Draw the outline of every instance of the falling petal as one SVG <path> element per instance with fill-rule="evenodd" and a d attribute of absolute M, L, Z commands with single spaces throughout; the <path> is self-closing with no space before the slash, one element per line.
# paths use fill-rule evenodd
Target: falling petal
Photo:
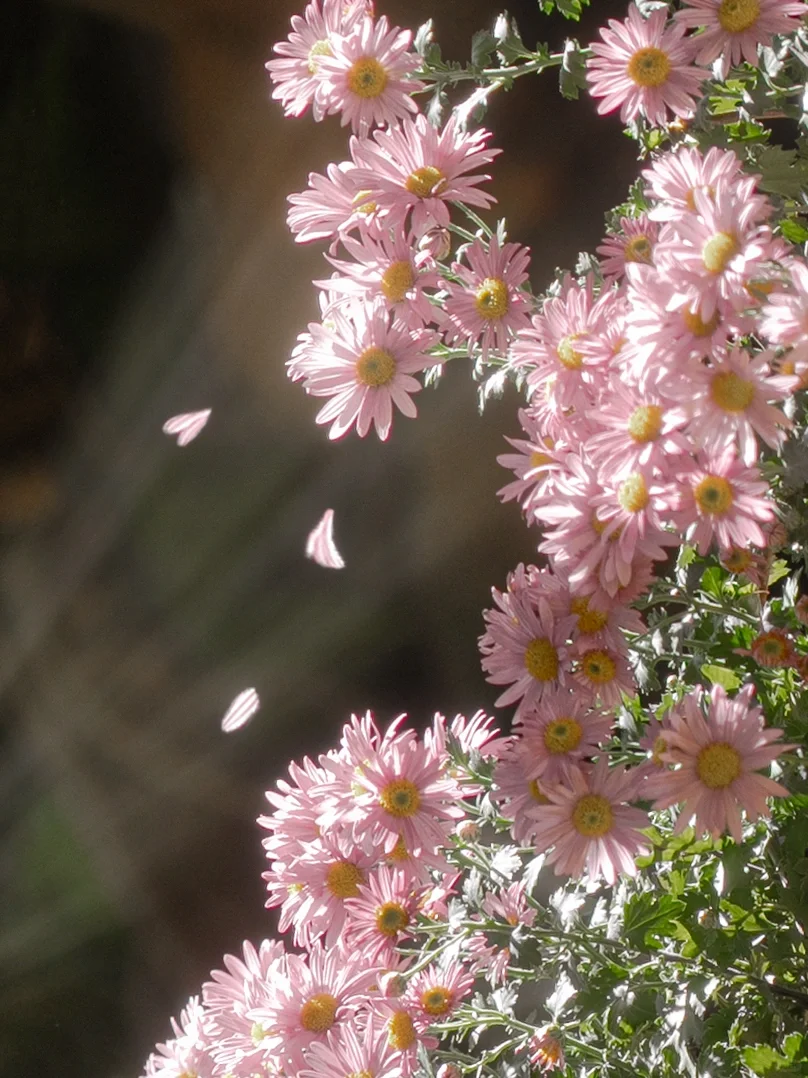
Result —
<path fill-rule="evenodd" d="M 233 701 L 221 721 L 221 727 L 224 732 L 232 732 L 241 728 L 250 720 L 260 707 L 260 700 L 255 688 L 249 688 L 240 693 Z"/>
<path fill-rule="evenodd" d="M 177 435 L 177 446 L 184 447 L 195 439 L 205 426 L 211 414 L 211 408 L 195 412 L 182 414 L 169 418 L 163 425 L 162 430 L 166 435 Z"/>
<path fill-rule="evenodd" d="M 334 510 L 327 509 L 319 523 L 309 534 L 306 544 L 306 556 L 314 561 L 319 565 L 327 568 L 340 569 L 344 567 L 345 563 L 334 542 L 333 532 Z"/>

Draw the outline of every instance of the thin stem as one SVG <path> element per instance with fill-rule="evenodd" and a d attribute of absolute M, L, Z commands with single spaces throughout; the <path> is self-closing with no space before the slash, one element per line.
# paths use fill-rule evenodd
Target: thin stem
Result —
<path fill-rule="evenodd" d="M 563 53 L 539 57 L 523 64 L 502 67 L 481 69 L 471 66 L 443 71 L 429 68 L 424 68 L 415 73 L 413 77 L 429 84 L 422 93 L 429 90 L 434 86 L 442 87 L 464 81 L 472 80 L 481 84 L 488 83 L 495 83 L 501 86 L 508 81 L 527 74 L 538 73 L 549 68 L 561 66 L 564 58 Z M 588 50 L 582 50 L 582 55 L 588 55 Z"/>

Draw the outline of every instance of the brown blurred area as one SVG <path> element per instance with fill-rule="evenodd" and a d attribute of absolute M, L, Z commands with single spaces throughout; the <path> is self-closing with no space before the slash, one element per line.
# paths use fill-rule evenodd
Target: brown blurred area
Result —
<path fill-rule="evenodd" d="M 481 609 L 516 561 L 531 558 L 531 541 L 514 507 L 499 505 L 501 436 L 518 433 L 513 393 L 477 416 L 475 386 L 459 366 L 418 399 L 418 421 L 397 420 L 389 443 L 349 438 L 335 446 L 313 422 L 317 406 L 284 377 L 294 338 L 318 312 L 310 277 L 322 275 L 321 250 L 296 246 L 285 231 L 285 196 L 346 151 L 338 122 L 286 121 L 269 97 L 263 63 L 303 0 L 104 0 L 49 6 L 37 0 L 7 0 L 0 15 L 0 601 L 0 888 L 0 1078 L 114 1078 L 137 1074 L 152 1045 L 222 953 L 272 930 L 263 906 L 262 853 L 255 821 L 263 794 L 291 758 L 329 747 L 350 711 L 373 708 L 384 723 L 404 709 L 417 721 L 494 704 L 476 659 Z M 493 103 L 486 122 L 505 149 L 492 183 L 512 238 L 532 245 L 535 288 L 600 239 L 604 212 L 621 198 L 637 167 L 617 120 L 596 120 L 591 101 L 562 101 L 552 76 L 524 81 Z M 413 29 L 431 14 L 446 54 L 463 60 L 473 31 L 491 24 L 499 9 L 491 0 L 383 0 L 377 7 Z M 580 27 L 541 17 L 535 0 L 509 3 L 528 43 L 578 34 L 586 42 L 606 16 L 622 15 L 624 3 L 598 0 Z M 346 570 L 333 574 L 304 560 L 304 538 L 326 507 L 333 507 Z M 159 432 L 165 417 L 205 406 L 214 409 L 208 428 L 183 450 Z M 251 725 L 229 738 L 218 723 L 232 697 L 254 684 L 264 705 Z"/>

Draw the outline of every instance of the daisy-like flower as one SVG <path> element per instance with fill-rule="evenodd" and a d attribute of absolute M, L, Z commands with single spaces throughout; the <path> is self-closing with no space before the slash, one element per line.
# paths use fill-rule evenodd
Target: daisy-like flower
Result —
<path fill-rule="evenodd" d="M 306 191 L 289 195 L 290 208 L 287 218 L 287 225 L 299 244 L 324 239 L 337 239 L 356 229 L 362 229 L 379 216 L 377 205 L 372 201 L 367 191 L 362 191 L 356 179 L 356 170 L 350 161 L 337 164 L 329 164 L 326 175 L 310 173 L 308 179 L 309 187 Z"/>
<path fill-rule="evenodd" d="M 778 365 L 782 374 L 796 376 L 795 381 L 804 389 L 808 370 L 808 265 L 803 261 L 795 258 L 788 261 L 790 283 L 787 289 L 777 289 L 769 295 L 761 313 L 759 331 L 772 345 L 792 349 Z"/>
<path fill-rule="evenodd" d="M 571 692 L 556 692 L 545 695 L 535 711 L 523 716 L 515 731 L 525 748 L 530 762 L 527 776 L 530 780 L 539 779 L 542 786 L 569 781 L 571 771 L 579 766 L 589 757 L 597 754 L 597 747 L 610 733 L 612 721 L 609 716 L 592 708 L 589 697 Z"/>
<path fill-rule="evenodd" d="M 766 554 L 762 554 L 737 546 L 732 546 L 720 552 L 720 564 L 731 573 L 744 576 L 761 591 L 766 591 L 768 578 L 771 566 L 771 559 Z"/>
<path fill-rule="evenodd" d="M 426 351 L 437 342 L 437 334 L 429 330 L 411 331 L 399 323 L 391 322 L 389 313 L 382 304 L 332 310 L 328 325 L 313 323 L 309 326 L 311 341 L 304 355 L 298 354 L 290 371 L 292 377 L 304 377 L 306 391 L 314 396 L 331 398 L 315 417 L 318 424 L 330 423 L 329 438 L 334 439 L 344 436 L 354 425 L 360 438 L 366 436 L 372 424 L 381 440 L 387 440 L 392 423 L 393 405 L 411 419 L 418 412 L 410 396 L 423 387 L 412 375 L 435 362 Z"/>
<path fill-rule="evenodd" d="M 483 611 L 487 629 L 478 641 L 483 656 L 482 665 L 491 684 L 509 686 L 497 699 L 496 706 L 504 707 L 519 702 L 518 715 L 535 707 L 546 693 L 565 683 L 567 650 L 564 644 L 567 634 L 567 624 L 556 620 L 549 602 L 541 595 L 534 600 L 527 589 L 523 593 L 509 592 L 504 596 L 496 589 L 491 590 L 497 609 Z"/>
<path fill-rule="evenodd" d="M 647 629 L 639 612 L 614 598 L 610 599 L 601 597 L 596 602 L 590 595 L 570 594 L 570 612 L 575 618 L 575 626 L 571 634 L 572 641 L 579 653 L 596 648 L 604 647 L 625 654 L 627 650 L 625 632 L 642 633 Z M 644 564 L 643 559 L 639 559 L 640 564 Z"/>
<path fill-rule="evenodd" d="M 752 359 L 744 348 L 734 347 L 726 356 L 714 358 L 709 367 L 703 365 L 694 368 L 678 385 L 670 387 L 670 395 L 680 398 L 692 417 L 686 431 L 696 445 L 711 455 L 716 455 L 730 447 L 736 446 L 744 463 L 751 466 L 758 458 L 757 436 L 773 449 L 779 447 L 792 423 L 771 401 L 784 399 L 787 395 L 782 386 L 782 379 L 768 377 L 768 358 L 764 353 Z"/>
<path fill-rule="evenodd" d="M 320 58 L 319 70 L 328 81 L 325 95 L 329 112 L 342 112 L 341 125 L 351 124 L 353 131 L 365 136 L 371 126 L 391 124 L 419 109 L 411 95 L 424 87 L 422 83 L 407 77 L 420 66 L 420 57 L 408 51 L 412 37 L 411 32 L 390 26 L 386 16 L 382 16 L 375 22 L 366 18 L 350 35 L 333 37 L 331 53 Z"/>
<path fill-rule="evenodd" d="M 795 745 L 773 744 L 782 734 L 782 730 L 764 727 L 761 707 L 752 706 L 755 687 L 747 684 L 734 698 L 729 698 L 722 686 L 714 685 L 708 699 L 701 686 L 686 696 L 678 707 L 668 715 L 667 749 L 662 755 L 663 762 L 677 767 L 649 780 L 650 795 L 656 798 L 654 808 L 663 809 L 682 802 L 674 833 L 680 833 L 695 816 L 696 831 L 717 837 L 728 831 L 737 843 L 742 840 L 741 808 L 751 820 L 771 814 L 765 799 L 774 796 L 787 796 L 789 791 L 769 777 L 756 773 Z"/>
<path fill-rule="evenodd" d="M 144 1078 L 186 1078 L 189 1074 L 199 1078 L 212 1078 L 215 1066 L 210 1050 L 212 1046 L 210 1023 L 205 1010 L 197 997 L 192 997 L 181 1013 L 179 1020 L 170 1019 L 174 1035 L 168 1042 L 156 1044 L 156 1051 L 149 1056 L 144 1071 Z"/>
<path fill-rule="evenodd" d="M 498 491 L 498 496 L 505 502 L 516 499 L 520 504 L 530 524 L 532 521 L 532 507 L 534 500 L 541 502 L 547 500 L 551 491 L 555 474 L 563 468 L 563 457 L 568 450 L 563 444 L 558 445 L 550 436 L 542 434 L 540 427 L 529 410 L 519 409 L 518 417 L 527 438 L 517 439 L 506 437 L 506 441 L 518 452 L 502 454 L 497 457 L 497 463 L 513 471 L 517 478 Z"/>
<path fill-rule="evenodd" d="M 793 641 L 786 633 L 778 629 L 770 629 L 758 635 L 751 643 L 749 649 L 735 649 L 735 653 L 752 657 L 761 666 L 768 668 L 785 668 L 793 665 L 796 657 Z"/>
<path fill-rule="evenodd" d="M 311 103 L 314 119 L 319 122 L 329 112 L 336 110 L 329 100 L 329 84 L 321 68 L 322 59 L 332 55 L 336 35 L 351 35 L 360 29 L 362 22 L 371 22 L 368 0 L 311 0 L 302 16 L 292 16 L 292 29 L 286 41 L 278 43 L 273 47 L 279 58 L 267 62 L 265 66 L 274 85 L 272 97 L 282 102 L 286 116 L 301 116 Z"/>
<path fill-rule="evenodd" d="M 631 4 L 628 19 L 621 23 L 610 19 L 607 27 L 600 30 L 602 42 L 591 45 L 593 57 L 588 63 L 587 76 L 592 96 L 603 99 L 598 106 L 599 115 L 619 109 L 622 122 L 632 122 L 642 113 L 652 125 L 661 126 L 668 121 L 668 110 L 678 117 L 688 117 L 693 115 L 705 72 L 692 65 L 692 44 L 684 39 L 685 27 L 667 24 L 667 10 L 663 8 L 652 12 L 648 19 L 643 18 L 635 4 Z"/>
<path fill-rule="evenodd" d="M 644 468 L 652 468 L 663 474 L 669 470 L 671 458 L 692 451 L 692 447 L 680 431 L 688 418 L 684 408 L 673 404 L 659 393 L 652 391 L 643 393 L 615 373 L 610 379 L 607 391 L 598 407 L 589 411 L 587 416 L 602 429 L 587 440 L 586 450 L 602 473 L 616 479 Z"/>
<path fill-rule="evenodd" d="M 566 1062 L 560 1031 L 551 1026 L 545 1026 L 532 1036 L 528 1044 L 529 1060 L 533 1067 L 538 1067 L 544 1074 L 556 1069 L 564 1069 Z"/>
<path fill-rule="evenodd" d="M 343 1078 L 360 1075 L 364 1078 L 393 1078 L 400 1073 L 394 1050 L 391 1047 L 377 1016 L 371 1014 L 367 1019 L 362 1032 L 346 1024 L 337 1030 L 328 1034 L 326 1042 L 314 1042 L 307 1051 L 306 1063 L 298 1073 L 301 1078 Z"/>
<path fill-rule="evenodd" d="M 601 267 L 604 279 L 608 282 L 622 278 L 625 273 L 626 264 L 653 264 L 653 249 L 659 234 L 659 226 L 648 218 L 648 214 L 642 213 L 635 218 L 621 218 L 619 233 L 610 233 L 596 250 L 601 259 Z"/>
<path fill-rule="evenodd" d="M 697 548 L 701 555 L 706 554 L 714 537 L 721 549 L 737 546 L 746 547 L 751 544 L 764 548 L 765 536 L 760 524 L 775 518 L 772 503 L 766 496 L 769 489 L 758 468 L 745 466 L 732 448 L 702 464 L 694 461 L 688 471 L 680 473 L 674 513 L 678 527 Z"/>
<path fill-rule="evenodd" d="M 550 851 L 546 863 L 554 864 L 556 874 L 580 877 L 586 872 L 592 881 L 602 877 L 610 884 L 614 884 L 619 874 L 636 875 L 635 856 L 648 851 L 648 843 L 641 830 L 650 824 L 647 814 L 627 804 L 636 796 L 637 776 L 619 765 L 609 770 L 606 757 L 601 756 L 594 768 L 587 774 L 577 769 L 572 773 L 569 785 L 549 787 L 547 791 L 548 804 L 534 808 L 533 813 L 537 823 L 535 845 L 538 852 Z"/>
<path fill-rule="evenodd" d="M 415 914 L 416 897 L 413 891 L 413 877 L 399 869 L 381 866 L 368 880 L 365 885 L 359 886 L 357 897 L 349 898 L 346 903 L 348 919 L 345 935 L 346 945 L 352 949 L 356 947 L 367 956 L 368 961 L 374 964 L 386 963 L 393 957 L 398 942 L 405 936 Z"/>
<path fill-rule="evenodd" d="M 257 823 L 273 833 L 262 842 L 269 857 L 280 861 L 290 861 L 304 853 L 309 843 L 318 841 L 320 834 L 317 820 L 324 807 L 324 785 L 332 779 L 330 772 L 315 764 L 308 758 L 304 758 L 301 764 L 293 762 L 288 766 L 291 783 L 282 779 L 277 782 L 278 791 L 267 791 L 265 795 L 275 811 L 270 815 L 259 816 Z M 327 761 L 329 757 L 321 757 L 321 762 Z"/>
<path fill-rule="evenodd" d="M 360 186 L 381 211 L 389 213 L 392 225 L 401 226 L 411 210 L 411 229 L 419 237 L 431 229 L 448 227 L 450 219 L 449 204 L 462 204 L 485 208 L 495 201 L 493 196 L 479 190 L 479 185 L 491 177 L 475 172 L 491 162 L 501 151 L 485 146 L 490 134 L 483 129 L 470 133 L 459 130 L 453 116 L 440 131 L 428 123 L 422 114 L 413 119 L 405 118 L 395 128 L 375 130 L 371 139 L 351 139 L 351 153 L 357 168 L 356 178 Z"/>
<path fill-rule="evenodd" d="M 463 964 L 455 960 L 450 960 L 441 965 L 434 964 L 416 974 L 409 983 L 404 999 L 416 1016 L 416 1023 L 425 1027 L 448 1018 L 471 992 L 475 978 Z"/>
<path fill-rule="evenodd" d="M 578 658 L 574 675 L 575 680 L 593 699 L 599 699 L 603 706 L 611 708 L 620 704 L 623 695 L 634 696 L 638 690 L 625 656 L 618 651 L 603 647 L 585 649 Z"/>
<path fill-rule="evenodd" d="M 716 67 L 720 77 L 725 79 L 730 67 L 739 65 L 743 59 L 752 66 L 758 66 L 758 47 L 771 45 L 773 36 L 793 32 L 808 12 L 808 6 L 801 0 L 684 0 L 686 6 L 674 15 L 682 26 L 702 28 L 702 32 L 692 41 L 697 50 L 696 62 L 707 64 L 718 59 Z"/>
<path fill-rule="evenodd" d="M 502 816 L 512 822 L 511 835 L 522 846 L 530 845 L 535 834 L 536 822 L 531 810 L 538 805 L 549 803 L 539 780 L 528 778 L 533 764 L 532 750 L 521 739 L 515 739 L 512 745 L 497 763 L 494 774 L 495 789 L 491 794 Z"/>
<path fill-rule="evenodd" d="M 502 920 L 513 927 L 521 924 L 529 926 L 533 924 L 537 911 L 528 904 L 526 894 L 526 885 L 524 880 L 519 880 L 495 893 L 490 891 L 483 900 L 482 905 L 483 910 L 491 916 Z"/>
<path fill-rule="evenodd" d="M 659 155 L 642 173 L 647 182 L 646 196 L 657 203 L 649 212 L 649 217 L 656 221 L 677 220 L 696 211 L 694 192 L 701 189 L 710 195 L 721 180 L 731 183 L 745 177 L 740 160 L 733 151 L 712 147 L 704 155 L 700 150 L 690 147 L 682 147 Z M 752 188 L 760 177 L 755 175 L 752 179 Z"/>
<path fill-rule="evenodd" d="M 400 232 L 394 234 L 384 229 L 375 233 L 365 230 L 358 239 L 345 236 L 342 240 L 343 246 L 356 261 L 348 262 L 327 256 L 328 260 L 337 271 L 337 275 L 324 280 L 315 280 L 314 284 L 325 290 L 366 301 L 382 300 L 401 323 L 416 331 L 435 321 L 438 312 L 425 292 L 425 288 L 438 288 L 441 280 L 430 254 L 416 249 L 413 239 Z"/>
<path fill-rule="evenodd" d="M 471 344 L 475 342 L 480 344 L 484 360 L 492 348 L 504 355 L 511 338 L 520 330 L 529 326 L 530 297 L 521 287 L 527 279 L 530 253 L 528 248 L 509 242 L 501 246 L 495 235 L 487 248 L 479 238 L 463 251 L 468 267 L 456 261 L 452 268 L 460 283 L 450 282 L 444 305 L 450 324 L 445 330 L 448 343 Z"/>
<path fill-rule="evenodd" d="M 428 1050 L 436 1049 L 439 1043 L 438 1038 L 427 1033 L 416 1006 L 404 997 L 400 999 L 379 999 L 372 1002 L 373 1014 L 379 1016 L 389 1046 L 404 1078 L 409 1078 L 418 1068 L 419 1045 Z"/>

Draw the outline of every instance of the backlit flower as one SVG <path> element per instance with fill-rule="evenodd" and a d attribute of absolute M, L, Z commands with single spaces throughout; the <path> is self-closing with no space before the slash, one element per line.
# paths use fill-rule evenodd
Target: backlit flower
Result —
<path fill-rule="evenodd" d="M 808 12 L 808 6 L 800 0 L 684 0 L 685 6 L 675 14 L 676 21 L 689 28 L 701 28 L 701 32 L 692 40 L 697 49 L 696 62 L 707 64 L 718 59 L 717 69 L 721 78 L 725 78 L 731 66 L 736 66 L 744 60 L 753 66 L 758 66 L 758 47 L 771 45 L 773 36 L 793 32 Z"/>

